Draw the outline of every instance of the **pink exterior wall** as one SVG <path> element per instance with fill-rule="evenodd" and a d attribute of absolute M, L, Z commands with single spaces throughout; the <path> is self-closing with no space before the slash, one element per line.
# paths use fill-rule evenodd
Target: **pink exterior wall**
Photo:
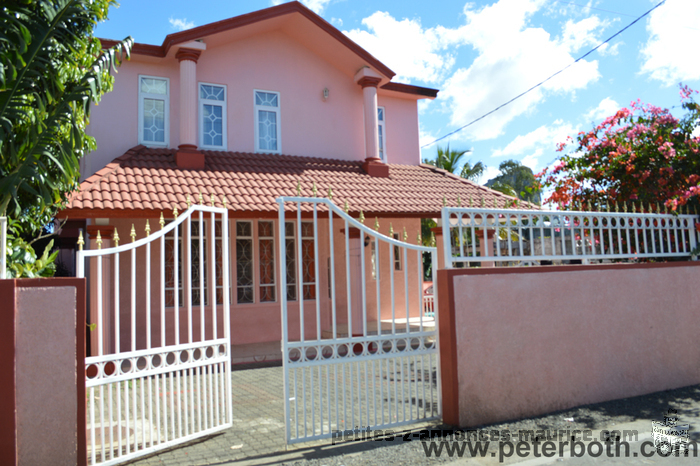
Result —
<path fill-rule="evenodd" d="M 521 269 L 473 269 L 465 271 L 441 270 L 439 276 L 441 358 L 444 392 L 444 419 L 446 423 L 469 427 L 542 414 L 575 406 L 633 396 L 700 383 L 700 348 L 697 344 L 700 322 L 697 317 L 700 291 L 695 284 L 700 277 L 700 262 L 686 263 L 548 267 Z"/>
<path fill-rule="evenodd" d="M 229 151 L 254 151 L 254 89 L 280 92 L 281 128 L 281 150 L 286 154 L 348 160 L 365 160 L 362 88 L 353 81 L 353 76 L 347 74 L 283 32 L 271 31 L 213 46 L 202 52 L 197 65 L 197 82 L 227 85 L 227 123 Z M 98 149 L 86 158 L 82 176 L 87 177 L 138 143 L 138 78 L 139 74 L 170 78 L 170 147 L 176 147 L 181 143 L 179 133 L 179 65 L 174 57 L 158 59 L 134 55 L 131 61 L 123 63 L 115 77 L 114 91 L 106 95 L 98 106 L 93 108 L 88 133 L 97 138 Z M 387 151 L 390 163 L 419 164 L 417 102 L 414 95 L 401 100 L 394 91 L 391 95 L 379 89 L 378 104 L 386 108 Z M 329 88 L 329 98 L 324 102 L 321 95 L 324 88 Z"/>
<path fill-rule="evenodd" d="M 85 369 L 84 363 L 85 351 L 85 279 L 52 278 L 44 279 L 0 280 L 0 294 L 3 300 L 2 314 L 5 319 L 1 328 L 3 341 L 2 366 L 2 396 L 0 400 L 3 415 L 0 446 L 0 462 L 4 465 L 82 465 L 86 464 Z"/>
<path fill-rule="evenodd" d="M 256 293 L 255 304 L 236 304 L 236 221 L 257 221 L 257 219 L 233 218 L 229 226 L 230 275 L 233 286 L 231 294 L 231 342 L 233 346 L 277 342 L 282 338 L 279 288 L 280 276 L 278 221 L 273 219 L 275 227 L 275 249 L 277 294 L 275 302 L 260 302 L 259 291 L 258 235 L 254 227 L 253 247 L 255 287 Z M 138 248 L 136 254 L 136 349 L 146 348 L 146 315 L 145 308 L 146 286 L 151 286 L 152 331 L 153 345 L 160 345 L 160 242 L 156 241 L 151 248 L 151 282 L 146 281 L 146 256 L 144 247 Z M 401 271 L 394 271 L 396 318 L 405 318 L 405 274 L 408 273 L 410 318 L 420 314 L 422 281 L 419 276 L 419 256 L 414 250 L 407 253 L 408 264 L 401 262 Z M 319 237 L 319 284 L 317 295 L 320 300 L 322 331 L 331 329 L 331 302 L 329 298 L 329 248 L 328 219 L 319 219 L 318 227 Z M 347 297 L 344 222 L 336 218 L 333 223 L 334 237 L 337 320 L 339 324 L 347 323 Z M 131 350 L 131 253 L 120 253 L 120 305 L 120 345 L 122 351 Z M 113 256 L 103 258 L 103 281 L 106 285 L 103 289 L 105 314 L 103 326 L 106 353 L 114 350 L 112 323 L 114 319 Z M 392 271 L 389 246 L 381 241 L 379 251 L 382 319 L 391 318 L 390 276 Z M 366 246 L 365 268 L 368 320 L 376 320 L 376 283 L 371 274 L 370 246 Z M 390 222 L 401 238 L 405 225 L 409 240 L 415 239 L 420 228 L 420 219 L 380 219 L 381 233 L 388 234 Z M 110 223 L 118 229 L 123 246 L 133 223 L 137 232 L 137 239 L 144 237 L 145 219 L 113 219 Z M 316 301 L 307 299 L 304 303 L 305 338 L 316 338 Z M 296 339 L 299 335 L 299 302 L 289 302 L 289 338 Z M 166 307 L 166 344 L 174 344 L 174 312 L 172 307 Z M 193 308 L 193 340 L 199 342 L 200 328 L 200 307 L 196 304 Z M 179 316 L 181 341 L 187 341 L 187 309 L 182 305 Z M 223 313 L 218 313 L 219 336 L 223 337 Z M 159 231 L 158 219 L 148 219 L 153 232 Z M 91 322 L 96 322 L 96 303 L 92 303 Z M 96 259 L 91 259 L 91 277 L 95 277 Z M 206 320 L 211 323 L 211 307 L 205 307 Z M 104 241 L 103 247 L 111 247 L 111 241 Z M 212 331 L 207 324 L 207 335 Z M 367 224 L 374 223 L 369 218 Z"/>
<path fill-rule="evenodd" d="M 415 165 L 420 163 L 419 122 L 417 110 L 417 101 L 397 98 L 381 94 L 383 90 L 379 89 L 378 96 L 378 107 L 385 107 L 386 156 L 386 162 L 392 164 L 402 164 Z"/>

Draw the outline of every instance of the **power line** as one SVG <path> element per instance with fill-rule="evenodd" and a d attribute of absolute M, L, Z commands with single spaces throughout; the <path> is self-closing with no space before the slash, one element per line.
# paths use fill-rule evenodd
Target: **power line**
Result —
<path fill-rule="evenodd" d="M 421 146 L 421 149 L 428 147 L 438 142 L 459 132 L 510 104 L 520 98 L 547 82 L 567 69 L 585 58 L 632 26 L 640 20 L 649 14 L 654 10 L 664 4 L 667 0 L 663 0 L 646 12 L 637 18 L 625 27 L 571 63 L 537 84 L 501 105 L 481 116 L 461 127 L 431 142 Z"/>

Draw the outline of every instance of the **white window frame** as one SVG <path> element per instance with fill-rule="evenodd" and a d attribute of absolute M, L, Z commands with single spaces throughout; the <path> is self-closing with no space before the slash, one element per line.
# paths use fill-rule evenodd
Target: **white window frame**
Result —
<path fill-rule="evenodd" d="M 257 247 L 256 246 L 256 230 L 255 232 L 256 223 L 255 219 L 235 219 L 234 224 L 234 252 L 232 256 L 234 262 L 236 273 L 236 279 L 234 283 L 236 294 L 236 305 L 247 305 L 256 304 L 258 301 L 258 295 L 256 292 L 256 275 L 257 271 L 256 262 Z M 240 239 L 251 240 L 252 269 L 251 274 L 253 284 L 245 286 L 252 286 L 252 302 L 239 302 L 238 299 L 238 287 L 239 289 L 237 272 L 238 266 L 238 261 L 237 240 Z M 250 236 L 238 236 L 237 222 L 250 223 L 251 227 L 250 232 Z"/>
<path fill-rule="evenodd" d="M 202 82 L 198 82 L 198 106 L 199 144 L 201 148 L 215 150 L 227 150 L 227 86 L 223 84 L 218 84 Z M 208 145 L 204 144 L 204 104 L 219 106 L 222 108 L 222 146 Z M 201 97 L 201 88 L 203 85 L 207 86 L 220 87 L 224 89 L 224 101 L 206 99 Z"/>
<path fill-rule="evenodd" d="M 281 137 L 281 97 L 280 92 L 258 89 L 254 89 L 253 97 L 254 111 L 254 126 L 255 148 L 255 152 L 266 153 L 274 153 L 281 154 L 282 152 L 281 148 L 282 144 Z M 259 138 L 259 110 L 270 111 L 276 113 L 277 143 L 277 150 L 264 150 L 260 149 Z M 261 106 L 256 104 L 256 92 L 272 93 L 277 95 L 278 107 Z"/>
<path fill-rule="evenodd" d="M 143 75 L 138 75 L 138 139 L 139 143 L 149 147 L 169 147 L 169 135 L 170 137 L 169 126 L 170 121 L 169 112 L 170 83 L 169 78 L 157 76 Z M 144 136 L 144 99 L 149 99 L 164 100 L 165 103 L 164 108 L 165 117 L 164 126 L 164 142 L 145 141 Z M 166 95 L 146 93 L 141 91 L 141 82 L 142 78 L 156 79 L 166 81 Z"/>
<path fill-rule="evenodd" d="M 396 245 L 391 245 L 394 249 L 394 271 L 398 272 L 402 271 L 402 265 L 401 252 L 402 248 Z M 396 241 L 400 241 L 400 239 L 399 234 L 395 233 L 394 233 L 393 237 Z"/>
<path fill-rule="evenodd" d="M 258 295 L 261 303 L 274 303 L 278 302 L 278 295 L 279 291 L 278 287 L 277 270 L 278 265 L 276 252 L 277 246 L 275 235 L 277 229 L 276 226 L 276 221 L 272 219 L 258 219 L 255 224 L 257 233 L 257 254 L 258 282 L 257 286 L 258 290 Z M 262 284 L 262 250 L 261 241 L 263 240 L 272 240 L 272 258 L 273 282 L 269 284 Z M 262 236 L 260 232 L 260 222 L 268 222 L 272 224 L 271 231 L 271 236 Z M 275 299 L 271 300 L 263 300 L 263 287 L 268 287 L 273 289 Z"/>
<path fill-rule="evenodd" d="M 379 120 L 379 115 L 377 115 L 378 127 L 381 127 L 382 132 L 382 136 L 381 143 L 379 146 L 379 152 L 380 150 L 379 156 L 381 160 L 385 163 L 387 163 L 386 142 L 386 124 L 385 126 L 386 118 L 386 111 L 385 107 L 379 106 L 377 111 L 382 110 L 383 118 L 382 120 Z"/>

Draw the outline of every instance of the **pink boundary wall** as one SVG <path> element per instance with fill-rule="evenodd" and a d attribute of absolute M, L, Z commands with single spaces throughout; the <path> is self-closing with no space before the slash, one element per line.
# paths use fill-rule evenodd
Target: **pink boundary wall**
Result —
<path fill-rule="evenodd" d="M 0 356 L 0 412 L 2 416 L 0 427 L 0 463 L 8 465 L 23 464 L 71 464 L 81 466 L 86 464 L 85 371 L 85 280 L 72 278 L 0 280 L 0 298 L 3 302 L 0 335 L 3 350 Z"/>
<path fill-rule="evenodd" d="M 575 406 L 640 395 L 700 383 L 700 347 L 697 343 L 700 332 L 700 288 L 695 285 L 700 277 L 700 261 L 656 264 L 634 264 L 490 269 L 440 270 L 437 275 L 440 310 L 441 365 L 443 377 L 443 411 L 445 424 L 470 427 L 538 415 Z"/>

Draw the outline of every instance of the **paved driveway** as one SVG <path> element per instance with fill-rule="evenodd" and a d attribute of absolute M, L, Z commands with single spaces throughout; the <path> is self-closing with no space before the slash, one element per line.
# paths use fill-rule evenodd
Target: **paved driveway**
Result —
<path fill-rule="evenodd" d="M 221 434 L 129 463 L 135 465 L 206 465 L 219 464 L 249 457 L 258 457 L 285 450 L 284 410 L 283 395 L 283 367 L 264 367 L 232 371 L 233 426 Z"/>

